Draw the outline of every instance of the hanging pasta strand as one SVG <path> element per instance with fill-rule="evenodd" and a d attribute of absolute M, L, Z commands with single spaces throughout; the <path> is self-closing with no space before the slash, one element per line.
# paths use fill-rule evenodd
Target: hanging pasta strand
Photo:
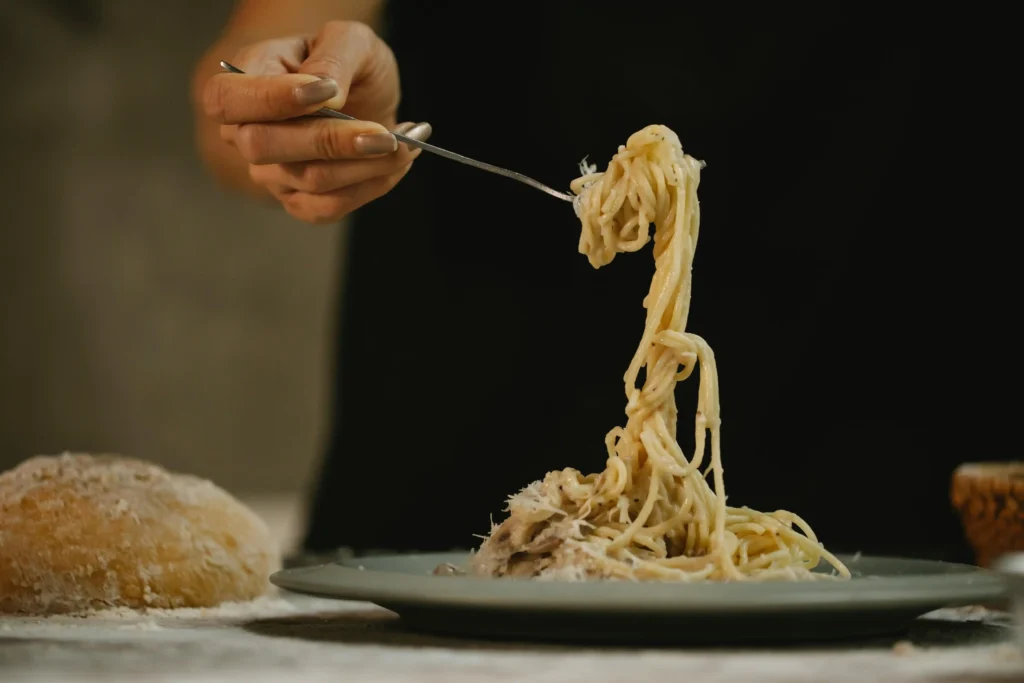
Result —
<path fill-rule="evenodd" d="M 588 167 L 571 185 L 582 227 L 578 249 L 596 269 L 608 265 L 619 253 L 639 251 L 652 239 L 656 270 L 643 304 L 647 316 L 641 339 L 625 373 L 626 425 L 613 428 L 606 437 L 607 461 L 604 472 L 585 476 L 573 468 L 553 472 L 509 498 L 509 517 L 493 529 L 473 558 L 472 569 L 477 574 L 555 579 L 722 580 L 790 580 L 850 577 L 849 570 L 820 544 L 808 524 L 789 511 L 764 512 L 727 506 L 720 443 L 721 426 L 717 371 L 713 351 L 703 338 L 685 331 L 690 305 L 692 264 L 701 224 L 697 190 L 703 163 L 685 154 L 674 131 L 654 124 L 632 135 L 602 173 Z M 677 440 L 675 386 L 689 377 L 699 367 L 698 406 L 694 422 L 694 450 L 688 458 Z M 833 573 L 813 572 L 823 559 L 833 567 Z M 710 450 L 710 484 L 702 468 Z"/>

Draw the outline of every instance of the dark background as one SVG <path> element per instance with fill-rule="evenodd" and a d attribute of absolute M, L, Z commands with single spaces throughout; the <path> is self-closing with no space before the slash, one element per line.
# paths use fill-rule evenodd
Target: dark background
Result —
<path fill-rule="evenodd" d="M 402 67 L 404 111 L 434 122 L 437 143 L 556 184 L 565 184 L 584 155 L 602 166 L 630 133 L 654 122 L 674 128 L 689 153 L 708 162 L 699 187 L 702 216 L 689 327 L 715 348 L 722 388 L 723 452 L 729 503 L 763 509 L 787 508 L 804 516 L 832 549 L 964 559 L 967 555 L 949 499 L 950 475 L 963 461 L 1012 459 L 1009 400 L 995 393 L 1012 363 L 995 349 L 1007 299 L 1006 250 L 993 240 L 1002 221 L 1007 62 L 1000 41 L 979 15 L 921 17 L 846 5 L 733 7 L 710 3 L 642 3 L 633 8 L 586 2 L 479 4 L 397 2 L 389 13 L 388 38 Z M 596 273 L 576 251 L 578 235 L 569 211 L 542 194 L 427 158 L 388 198 L 357 213 L 353 226 L 339 368 L 340 420 L 331 440 L 331 464 L 322 480 L 310 545 L 434 549 L 463 545 L 504 497 L 550 469 L 601 470 L 606 457 L 600 435 L 624 421 L 622 374 L 637 345 L 652 268 L 650 252 L 622 256 Z M 385 477 L 390 499 L 428 507 L 436 523 L 410 528 L 403 506 L 374 506 L 378 491 L 351 484 L 380 479 L 379 463 L 360 454 L 379 451 L 382 434 L 403 475 Z M 690 452 L 696 388 L 690 381 L 679 388 L 681 444 Z"/>
<path fill-rule="evenodd" d="M 724 456 L 731 504 L 796 510 L 833 548 L 966 559 L 948 497 L 950 472 L 963 461 L 1016 459 L 1016 368 L 1009 329 L 1019 309 L 1012 243 L 1019 224 L 1008 102 L 1016 83 L 1000 16 L 904 16 L 839 10 L 723 16 L 693 10 L 680 40 L 669 15 L 647 39 L 608 45 L 586 39 L 613 23 L 626 35 L 642 17 L 583 12 L 572 3 L 522 4 L 531 12 L 492 8 L 468 15 L 453 3 L 403 3 L 404 20 L 392 27 L 409 116 L 434 122 L 438 143 L 564 186 L 584 154 L 601 166 L 631 131 L 656 121 L 676 129 L 689 153 L 708 161 L 700 189 L 704 227 L 697 255 L 690 327 L 715 348 L 722 384 Z M 7 224 L 0 237 L 0 303 L 6 316 L 0 350 L 0 466 L 7 467 L 36 452 L 117 449 L 213 478 L 234 490 L 296 493 L 312 479 L 329 399 L 335 284 L 354 267 L 367 270 L 387 256 L 370 241 L 356 265 L 341 259 L 340 230 L 312 229 L 220 194 L 203 175 L 191 147 L 188 77 L 194 60 L 218 32 L 231 3 L 10 2 L 0 9 L 4 60 L 13 84 L 2 114 Z M 549 441 L 555 466 L 600 467 L 602 432 L 621 421 L 621 376 L 642 327 L 640 301 L 650 279 L 649 257 L 621 258 L 595 275 L 575 250 L 575 229 L 535 222 L 552 211 L 549 198 L 435 159 L 426 159 L 388 202 L 355 219 L 370 223 L 403 215 L 394 203 L 437 202 L 450 187 L 486 188 L 447 213 L 452 229 L 425 245 L 445 276 L 433 286 L 448 292 L 475 281 L 477 295 L 500 293 L 503 315 L 558 318 L 569 305 L 589 306 L 594 318 L 616 310 L 616 330 L 589 329 L 609 345 L 605 363 L 563 371 L 542 345 L 527 340 L 503 368 L 537 373 L 538 387 L 569 385 L 615 400 L 573 404 L 582 415 Z M 492 227 L 564 230 L 530 265 L 530 282 L 521 285 L 519 254 L 485 238 L 466 240 L 498 206 Z M 497 513 L 501 496 L 540 474 L 533 459 L 519 463 L 477 434 L 489 463 L 509 463 L 482 505 Z M 617 50 L 637 50 L 662 67 L 614 72 Z M 674 59 L 700 62 L 671 89 L 662 86 Z M 560 54 L 531 54 L 530 36 L 559 37 Z M 506 392 L 498 406 L 518 415 L 535 394 Z M 687 444 L 694 396 L 680 390 L 681 436 Z M 591 301 L 582 305 L 576 278 L 586 275 Z M 525 116 L 544 120 L 543 135 L 521 121 Z M 424 376 L 444 381 L 443 362 Z M 438 308 L 418 307 L 426 325 Z M 449 35 L 412 31 L 444 25 Z M 465 83 L 489 83 L 467 94 Z"/>

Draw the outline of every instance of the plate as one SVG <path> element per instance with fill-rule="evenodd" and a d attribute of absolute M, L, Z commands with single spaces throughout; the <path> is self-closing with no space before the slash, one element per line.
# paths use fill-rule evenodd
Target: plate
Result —
<path fill-rule="evenodd" d="M 1021 648 L 1021 652 L 1024 653 L 1024 552 L 1018 552 L 1004 555 L 997 560 L 994 566 L 996 571 L 1003 576 L 1007 584 L 1010 595 L 1010 599 L 1016 616 L 1016 628 L 1018 642 Z"/>
<path fill-rule="evenodd" d="M 976 567 L 935 561 L 862 556 L 839 556 L 854 576 L 850 580 L 776 583 L 690 583 L 605 581 L 567 582 L 432 575 L 434 568 L 443 563 L 465 566 L 467 553 L 435 553 L 366 557 L 328 564 L 283 570 L 270 577 L 273 584 L 290 591 L 324 597 L 371 602 L 397 613 L 407 627 L 436 633 L 536 640 L 693 643 L 724 643 L 838 639 L 891 635 L 907 630 L 916 618 L 935 609 L 1001 601 L 1007 588 L 998 575 Z"/>

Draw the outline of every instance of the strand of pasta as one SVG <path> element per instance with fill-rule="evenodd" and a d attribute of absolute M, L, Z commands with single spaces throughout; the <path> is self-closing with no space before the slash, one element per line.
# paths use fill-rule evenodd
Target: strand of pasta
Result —
<path fill-rule="evenodd" d="M 534 530 L 521 545 L 508 551 L 486 571 L 506 571 L 512 558 L 534 553 L 538 562 L 534 575 L 691 581 L 706 580 L 788 580 L 830 577 L 813 570 L 824 558 L 840 577 L 850 577 L 847 568 L 821 545 L 809 525 L 797 515 L 781 510 L 771 513 L 727 506 L 720 443 L 720 410 L 716 362 L 712 348 L 701 337 L 685 331 L 690 305 L 691 271 L 701 225 L 697 191 L 702 163 L 685 154 L 674 132 L 662 126 L 650 126 L 632 135 L 601 174 L 589 167 L 571 186 L 582 226 L 579 249 L 596 269 L 610 263 L 618 253 L 638 251 L 654 238 L 655 273 L 643 304 L 647 314 L 642 337 L 624 375 L 627 423 L 606 434 L 607 463 L 603 473 L 585 476 L 572 468 L 552 473 L 510 498 L 511 521 L 521 521 Z M 697 367 L 699 371 L 698 406 L 694 421 L 694 452 L 688 459 L 677 439 L 676 385 L 690 377 Z M 530 551 L 532 539 L 543 537 L 543 527 L 561 535 L 557 544 Z M 497 545 L 511 537 L 511 529 L 499 534 L 494 530 L 485 545 L 498 535 Z"/>
<path fill-rule="evenodd" d="M 791 513 L 768 514 L 727 507 L 721 453 L 717 373 L 713 351 L 701 337 L 684 332 L 688 316 L 693 258 L 699 234 L 700 212 L 696 194 L 701 163 L 684 154 L 675 134 L 663 126 L 650 126 L 635 134 L 621 147 L 603 174 L 590 169 L 572 184 L 582 225 L 580 248 L 595 268 L 609 264 L 618 253 L 640 250 L 650 239 L 653 224 L 656 271 L 644 303 L 647 313 L 643 336 L 625 374 L 628 424 L 607 434 L 608 467 L 580 509 L 593 510 L 599 502 L 612 498 L 627 521 L 624 528 L 601 527 L 601 553 L 586 553 L 599 564 L 621 555 L 631 557 L 630 567 L 659 575 L 667 568 L 706 575 L 708 562 L 723 579 L 740 579 L 784 570 L 807 570 L 824 557 L 843 576 L 850 575 L 841 562 L 821 547 L 808 525 Z M 700 371 L 698 410 L 695 420 L 695 448 L 692 460 L 687 460 L 676 440 L 674 385 L 688 378 L 699 363 Z M 630 485 L 639 477 L 647 479 L 642 506 L 629 520 L 629 497 L 636 493 Z M 701 472 L 709 432 L 713 490 Z M 683 554 L 667 558 L 671 537 L 684 533 Z M 647 560 L 637 556 L 632 550 L 644 549 L 655 556 Z M 786 519 L 797 524 L 803 535 L 788 526 Z M 681 491 L 678 504 L 672 501 L 672 491 Z M 646 369 L 643 385 L 637 387 L 638 377 Z"/>

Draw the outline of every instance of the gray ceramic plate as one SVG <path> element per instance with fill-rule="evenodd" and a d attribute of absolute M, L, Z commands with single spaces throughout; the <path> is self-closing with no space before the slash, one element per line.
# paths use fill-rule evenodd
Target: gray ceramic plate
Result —
<path fill-rule="evenodd" d="M 849 581 L 797 583 L 713 583 L 593 582 L 573 583 L 431 575 L 435 567 L 445 562 L 463 566 L 467 555 L 446 553 L 366 557 L 339 563 L 283 570 L 270 577 L 273 584 L 292 591 L 326 597 L 373 602 L 395 612 L 412 628 L 463 635 L 546 639 L 693 642 L 727 642 L 853 638 L 893 634 L 907 629 L 916 617 L 939 608 L 999 601 L 1005 596 L 1005 586 L 998 576 L 975 567 L 931 561 L 870 557 L 841 557 L 855 576 Z"/>

